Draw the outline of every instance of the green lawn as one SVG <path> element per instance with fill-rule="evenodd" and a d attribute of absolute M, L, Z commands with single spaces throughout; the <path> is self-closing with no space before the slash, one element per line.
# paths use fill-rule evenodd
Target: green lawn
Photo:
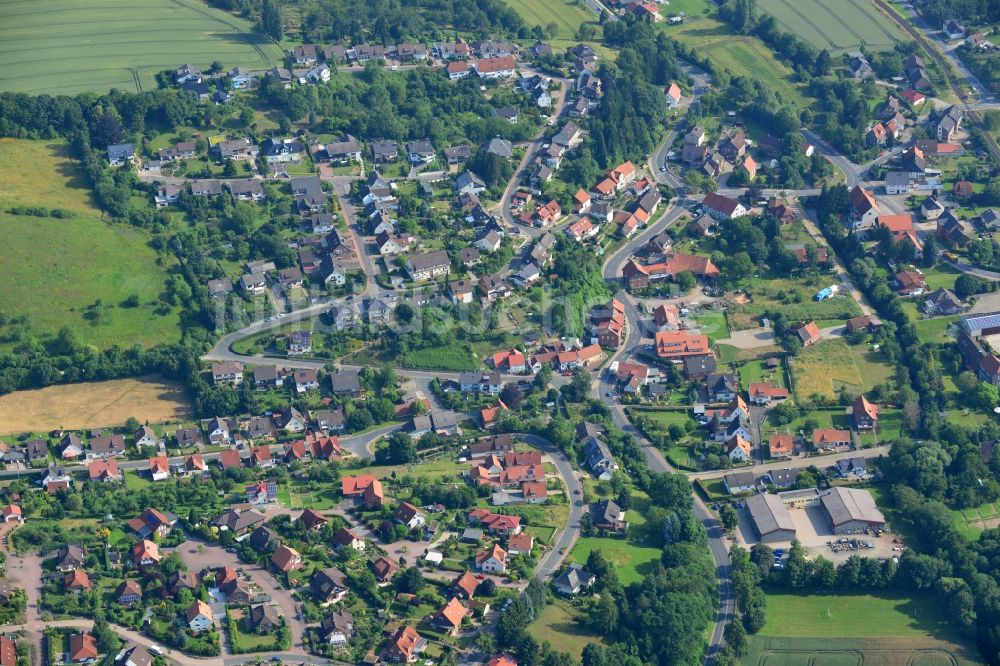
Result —
<path fill-rule="evenodd" d="M 0 143 L 0 163 L 18 167 L 6 169 L 0 181 L 0 266 L 4 267 L 5 287 L 0 293 L 0 312 L 10 315 L 23 314 L 29 318 L 25 333 L 41 338 L 55 334 L 63 327 L 71 327 L 82 342 L 102 347 L 118 344 L 125 346 L 175 341 L 179 338 L 179 315 L 175 307 L 162 310 L 160 296 L 165 287 L 167 271 L 157 263 L 157 255 L 148 245 L 148 237 L 130 226 L 110 224 L 103 221 L 81 179 L 69 161 L 63 142 L 2 139 Z M 69 217 L 61 218 L 12 215 L 6 210 L 19 205 L 68 210 Z M 126 307 L 122 302 L 132 294 L 139 298 L 138 307 Z"/>
<path fill-rule="evenodd" d="M 760 634 L 764 636 L 805 637 L 895 637 L 952 636 L 954 631 L 940 601 L 930 596 L 911 597 L 886 593 L 878 595 L 817 595 L 767 594 L 767 621 Z"/>
<path fill-rule="evenodd" d="M 781 387 L 785 386 L 785 380 L 784 373 L 781 367 L 775 370 L 768 370 L 765 360 L 753 360 L 742 364 L 739 369 L 739 374 L 741 383 L 744 388 L 748 387 L 750 383 L 769 382 L 774 385 Z"/>
<path fill-rule="evenodd" d="M 939 264 L 932 268 L 921 268 L 929 291 L 933 291 L 939 288 L 953 289 L 957 277 L 962 273 L 946 264 Z"/>
<path fill-rule="evenodd" d="M 7 0 L 0 5 L 0 65 L 5 73 L 0 82 L 0 90 L 32 93 L 71 94 L 88 91 L 104 93 L 113 88 L 134 91 L 156 89 L 155 73 L 172 70 L 187 62 L 207 69 L 216 59 L 229 68 L 239 65 L 252 69 L 265 69 L 281 63 L 282 51 L 256 32 L 249 21 L 212 7 L 199 0 L 118 0 L 112 3 L 79 2 L 74 0 Z"/>
<path fill-rule="evenodd" d="M 580 658 L 585 647 L 590 643 L 602 643 L 601 636 L 589 633 L 575 621 L 569 601 L 559 600 L 547 605 L 543 611 L 528 628 L 528 633 L 540 642 L 548 641 L 556 650 L 567 651 L 576 659 Z"/>
<path fill-rule="evenodd" d="M 773 432 L 797 434 L 801 431 L 806 429 L 806 422 L 812 422 L 816 428 L 834 428 L 845 429 L 849 428 L 849 422 L 844 408 L 833 408 L 807 412 L 800 417 L 787 424 L 781 425 L 775 423 L 773 413 L 768 415 L 767 419 L 761 426 L 762 436 L 765 440 Z"/>
<path fill-rule="evenodd" d="M 580 537 L 568 555 L 568 561 L 584 564 L 592 550 L 601 550 L 607 559 L 614 565 L 620 581 L 626 586 L 634 582 L 639 582 L 652 568 L 659 559 L 662 553 L 661 549 L 654 547 L 638 545 L 625 539 L 597 537 Z"/>
<path fill-rule="evenodd" d="M 924 318 L 916 302 L 908 300 L 903 302 L 903 309 L 914 324 L 919 338 L 923 342 L 932 344 L 953 343 L 955 339 L 948 334 L 948 329 L 959 319 L 958 315 Z"/>
<path fill-rule="evenodd" d="M 710 343 L 714 344 L 721 339 L 727 339 L 729 336 L 729 329 L 726 320 L 726 316 L 724 312 L 711 312 L 700 314 L 695 317 L 702 334 L 708 336 Z"/>
<path fill-rule="evenodd" d="M 505 0 L 507 4 L 519 14 L 528 26 L 539 26 L 546 30 L 550 24 L 556 26 L 555 38 L 573 39 L 582 23 L 597 20 L 597 15 L 588 10 L 581 2 L 568 0 L 547 0 L 543 3 L 536 0 Z"/>

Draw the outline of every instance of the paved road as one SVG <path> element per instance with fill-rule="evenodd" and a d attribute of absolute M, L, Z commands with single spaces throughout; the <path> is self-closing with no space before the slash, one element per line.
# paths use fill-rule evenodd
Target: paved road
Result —
<path fill-rule="evenodd" d="M 293 651 L 305 651 L 303 640 L 305 633 L 306 623 L 299 619 L 299 610 L 289 591 L 282 586 L 265 567 L 255 564 L 248 564 L 239 559 L 237 554 L 228 552 L 219 546 L 188 538 L 175 550 L 191 571 L 198 572 L 208 569 L 215 569 L 221 567 L 228 567 L 245 572 L 249 575 L 253 583 L 257 584 L 263 592 L 269 595 L 273 604 L 277 605 L 291 632 Z"/>
<path fill-rule="evenodd" d="M 286 663 L 305 663 L 317 666 L 327 666 L 331 664 L 348 664 L 311 655 L 303 651 L 266 652 L 230 657 L 193 657 L 171 649 L 163 648 L 168 662 L 172 662 L 182 666 L 234 666 L 258 662 L 269 662 L 275 657 Z M 88 630 L 92 629 L 93 621 L 85 618 L 74 618 L 18 625 L 7 625 L 2 628 L 7 634 L 20 631 L 30 632 L 35 631 L 40 635 L 41 629 L 48 627 L 62 627 Z M 116 624 L 108 623 L 116 634 L 128 641 L 146 648 L 158 644 L 146 635 Z M 40 646 L 40 642 L 34 644 Z"/>
<path fill-rule="evenodd" d="M 534 159 L 545 142 L 545 132 L 551 125 L 557 125 L 568 108 L 566 102 L 575 83 L 572 79 L 553 77 L 530 68 L 522 67 L 526 74 L 537 74 L 548 77 L 561 84 L 560 94 L 555 100 L 555 106 L 550 115 L 550 120 L 542 125 L 532 140 L 526 144 L 524 154 L 507 185 L 499 203 L 500 213 L 505 223 L 513 229 L 519 229 L 528 236 L 533 238 L 542 235 L 546 230 L 520 224 L 515 218 L 510 209 L 511 198 L 521 183 L 525 182 Z"/>
<path fill-rule="evenodd" d="M 579 477 L 566 456 L 551 441 L 532 434 L 521 433 L 517 436 L 547 454 L 551 457 L 567 489 L 570 510 L 566 525 L 556 539 L 552 549 L 542 559 L 535 573 L 535 577 L 544 578 L 550 576 L 559 568 L 579 536 L 580 524 L 584 514 L 583 499 L 583 487 Z"/>
<path fill-rule="evenodd" d="M 882 445 L 865 449 L 819 456 L 801 457 L 786 461 L 779 461 L 756 465 L 751 468 L 755 474 L 761 474 L 768 471 L 784 469 L 800 469 L 815 465 L 822 468 L 834 466 L 837 461 L 862 455 L 866 457 L 876 457 L 888 454 L 891 445 Z M 716 479 L 722 477 L 733 470 L 711 470 L 713 471 L 693 472 L 688 473 L 688 477 L 693 480 L 698 479 Z"/>
<path fill-rule="evenodd" d="M 735 600 L 731 584 L 731 564 L 722 526 L 696 494 L 692 493 L 694 514 L 706 528 L 710 550 L 716 565 L 716 574 L 719 584 L 720 601 L 718 612 L 704 661 L 709 666 L 725 644 L 723 634 L 725 625 L 735 617 Z M 656 234 L 668 228 L 678 220 L 694 199 L 683 197 L 669 204 L 663 214 L 646 229 L 605 259 L 602 271 L 606 280 L 619 285 L 622 268 L 634 252 Z M 616 426 L 633 437 L 641 446 L 650 469 L 655 472 L 676 472 L 667 462 L 659 451 L 627 418 L 621 405 L 613 402 L 610 406 L 613 421 Z M 643 334 L 640 315 L 633 299 L 623 292 L 618 294 L 625 304 L 627 333 L 625 341 L 609 360 L 613 360 L 626 355 L 641 344 Z M 667 136 L 647 163 L 657 181 L 679 189 L 683 184 L 670 172 L 660 172 L 658 166 L 664 163 L 665 156 L 676 136 L 676 127 Z M 604 375 L 597 375 L 590 395 L 596 399 L 605 400 L 602 396 L 614 388 Z M 701 83 L 707 88 L 707 79 Z"/>

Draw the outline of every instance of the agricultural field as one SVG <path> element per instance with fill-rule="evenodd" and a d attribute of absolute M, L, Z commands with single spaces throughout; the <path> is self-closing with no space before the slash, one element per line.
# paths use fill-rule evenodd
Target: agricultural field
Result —
<path fill-rule="evenodd" d="M 18 166 L 6 169 L 0 179 L 0 230 L 5 241 L 0 246 L 0 263 L 5 269 L 6 287 L 0 294 L 0 312 L 27 316 L 23 334 L 40 338 L 55 335 L 62 327 L 71 327 L 81 342 L 101 347 L 177 341 L 180 331 L 178 310 L 160 301 L 168 275 L 144 234 L 129 226 L 105 223 L 68 157 L 66 145 L 62 142 L 0 139 L 0 163 Z M 66 211 L 70 214 L 60 218 L 10 214 L 12 206 L 31 206 Z M 138 297 L 138 306 L 123 303 L 132 296 Z"/>
<path fill-rule="evenodd" d="M 265 69 L 280 64 L 283 55 L 280 49 L 255 31 L 249 21 L 213 8 L 200 0 L 119 0 L 113 3 L 82 3 L 71 0 L 8 0 L 0 4 L 0 66 L 6 74 L 0 81 L 0 90 L 31 93 L 70 94 L 89 91 L 103 93 L 113 88 L 135 91 L 156 89 L 155 74 L 166 69 L 174 69 L 187 62 L 206 68 L 214 61 L 222 62 L 226 67 L 242 66 L 251 69 Z"/>
<path fill-rule="evenodd" d="M 574 39 L 581 24 L 585 22 L 597 20 L 597 16 L 586 8 L 580 0 L 550 0 L 542 3 L 535 0 L 506 0 L 507 4 L 516 11 L 529 26 L 538 26 L 545 30 L 551 25 L 557 26 L 555 34 L 550 36 L 559 39 Z"/>
<path fill-rule="evenodd" d="M 675 0 L 661 11 L 665 13 L 685 12 L 687 17 L 683 24 L 670 26 L 664 22 L 659 24 L 668 35 L 693 48 L 717 64 L 725 67 L 735 74 L 761 80 L 775 90 L 786 100 L 801 106 L 806 103 L 802 94 L 792 82 L 792 70 L 776 59 L 771 51 L 759 39 L 752 37 L 734 37 L 729 27 L 718 18 L 717 9 L 706 0 Z"/>
<path fill-rule="evenodd" d="M 790 363 L 792 386 L 796 398 L 800 403 L 817 394 L 834 399 L 843 386 L 856 393 L 871 389 L 875 385 L 889 381 L 892 377 L 892 367 L 880 360 L 879 355 L 862 346 L 852 347 L 841 339 L 829 339 L 802 350 Z"/>
<path fill-rule="evenodd" d="M 850 51 L 860 50 L 862 46 L 872 50 L 890 50 L 904 37 L 890 19 L 880 12 L 870 0 L 759 0 L 758 7 L 761 11 L 773 15 L 780 26 L 818 49 L 826 49 L 835 55 Z"/>
<path fill-rule="evenodd" d="M 143 421 L 162 423 L 183 421 L 191 418 L 191 408 L 183 387 L 156 377 L 139 378 L 52 386 L 41 389 L 13 392 L 0 397 L 0 435 L 27 432 L 47 432 L 54 429 L 81 429 L 93 427 L 120 426 L 131 416 Z"/>

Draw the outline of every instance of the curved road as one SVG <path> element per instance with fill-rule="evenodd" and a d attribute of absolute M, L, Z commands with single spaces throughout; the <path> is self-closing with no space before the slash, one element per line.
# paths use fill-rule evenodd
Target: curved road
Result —
<path fill-rule="evenodd" d="M 659 172 L 659 165 L 665 164 L 665 157 L 678 133 L 676 126 L 666 137 L 647 162 L 650 171 L 658 182 L 679 190 L 680 198 L 669 204 L 660 217 L 643 231 L 605 259 L 602 270 L 604 278 L 617 288 L 621 286 L 622 269 L 636 249 L 675 223 L 694 200 L 683 196 L 683 183 L 669 171 Z M 723 634 L 725 626 L 735 617 L 735 599 L 731 584 L 731 563 L 722 526 L 697 494 L 693 492 L 693 512 L 706 529 L 709 548 L 716 565 L 716 573 L 719 583 L 719 607 L 704 663 L 709 666 L 725 644 Z M 659 473 L 676 473 L 659 451 L 627 418 L 620 404 L 610 403 L 613 422 L 616 426 L 633 437 L 641 446 L 650 469 Z M 643 334 L 641 317 L 634 300 L 622 290 L 617 295 L 625 305 L 626 319 L 626 339 L 610 357 L 609 362 L 628 355 L 629 351 L 637 348 L 642 342 Z M 595 379 L 591 395 L 596 399 L 604 401 L 603 396 L 615 387 L 599 375 Z M 703 73 L 693 68 L 689 70 L 696 82 L 694 101 L 708 88 L 709 81 Z"/>

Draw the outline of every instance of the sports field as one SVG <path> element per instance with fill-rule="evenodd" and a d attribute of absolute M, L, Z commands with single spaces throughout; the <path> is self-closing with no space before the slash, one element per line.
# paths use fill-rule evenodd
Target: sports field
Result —
<path fill-rule="evenodd" d="M 983 663 L 974 649 L 968 646 L 926 637 L 888 638 L 825 637 L 819 638 L 776 638 L 757 635 L 751 638 L 748 653 L 740 662 L 743 666 L 971 666 Z"/>
<path fill-rule="evenodd" d="M 176 341 L 179 337 L 179 315 L 176 308 L 161 309 L 160 294 L 164 291 L 167 275 L 145 235 L 131 227 L 104 222 L 69 159 L 63 142 L 0 139 L 0 164 L 7 165 L 0 174 L 0 260 L 5 280 L 4 290 L 0 290 L 0 312 L 10 315 L 25 315 L 28 320 L 23 332 L 42 341 L 67 326 L 72 328 L 81 342 L 101 347 Z M 71 215 L 61 218 L 9 214 L 11 206 L 37 206 L 68 211 Z M 122 302 L 135 295 L 140 303 L 133 308 Z M 0 350 L 24 340 L 9 339 L 0 344 Z"/>
<path fill-rule="evenodd" d="M 506 0 L 507 4 L 515 10 L 529 26 L 539 26 L 546 30 L 551 23 L 557 27 L 556 39 L 574 39 L 581 24 L 588 21 L 597 21 L 597 15 L 588 10 L 580 1 L 564 0 Z"/>
<path fill-rule="evenodd" d="M 155 73 L 189 63 L 207 68 L 214 60 L 228 67 L 239 65 L 251 69 L 265 69 L 280 63 L 282 56 L 280 49 L 255 32 L 251 23 L 231 14 L 210 7 L 201 0 L 117 0 L 113 2 L 96 2 L 92 0 L 4 0 L 0 5 L 0 82 L 0 91 L 16 91 L 32 93 L 71 94 L 88 91 L 103 93 L 114 87 L 130 91 L 156 89 Z"/>
<path fill-rule="evenodd" d="M 888 18 L 881 14 L 870 0 L 759 0 L 757 6 L 763 12 L 771 14 L 784 29 L 798 36 L 818 49 L 826 49 L 835 54 L 857 50 L 862 46 L 874 50 L 890 50 L 902 37 L 896 27 Z"/>
<path fill-rule="evenodd" d="M 192 416 L 184 388 L 178 384 L 167 382 L 157 377 L 142 378 L 52 386 L 36 390 L 14 392 L 0 397 L 0 435 L 27 432 L 47 432 L 56 428 L 79 429 L 92 427 L 121 426 L 130 416 L 153 423 L 185 421 Z"/>
<path fill-rule="evenodd" d="M 781 666 L 797 664 L 871 666 L 928 666 L 981 663 L 977 652 L 960 637 L 937 601 L 932 596 L 912 597 L 897 595 L 814 595 L 768 594 L 767 623 L 758 635 L 752 638 L 750 651 L 741 663 L 756 666 Z"/>

